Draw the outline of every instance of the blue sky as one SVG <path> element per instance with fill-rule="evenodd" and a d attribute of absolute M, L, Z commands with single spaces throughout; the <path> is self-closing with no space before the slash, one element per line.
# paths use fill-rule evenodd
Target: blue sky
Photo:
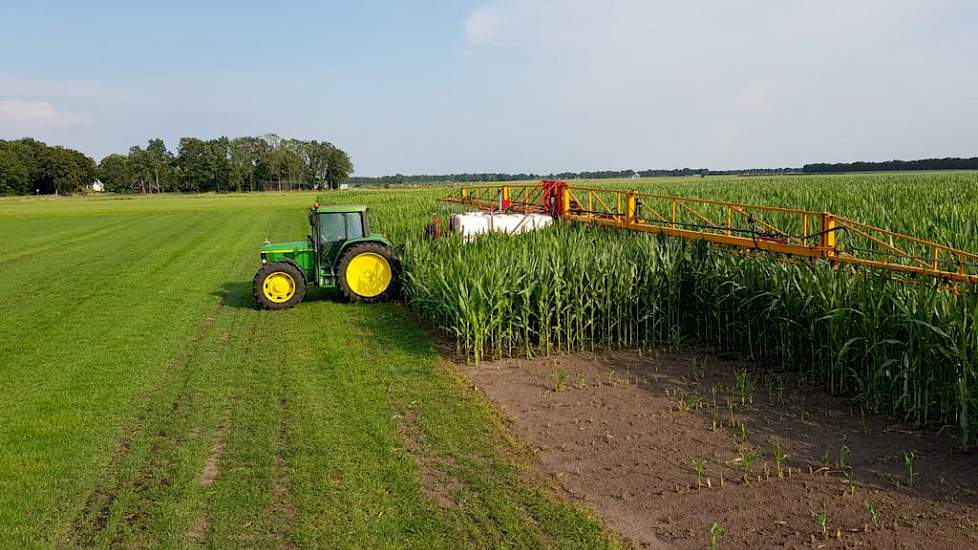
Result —
<path fill-rule="evenodd" d="M 524 0 L 312 2 L 226 2 L 199 0 L 195 2 L 4 2 L 0 17 L 0 139 L 29 136 L 79 149 L 97 158 L 161 136 L 174 148 L 180 136 L 213 137 L 277 133 L 283 136 L 332 141 L 350 153 L 359 174 L 424 173 L 697 167 L 722 168 L 798 165 L 807 162 L 978 155 L 978 2 L 961 0 L 756 0 L 744 3 L 721 0 Z"/>

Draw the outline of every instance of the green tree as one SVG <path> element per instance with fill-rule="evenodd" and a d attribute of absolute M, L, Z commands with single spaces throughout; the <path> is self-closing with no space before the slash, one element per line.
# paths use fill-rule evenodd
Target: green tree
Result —
<path fill-rule="evenodd" d="M 328 170 L 326 176 L 326 181 L 330 189 L 338 189 L 340 184 L 347 180 L 354 169 L 352 161 L 348 155 L 342 150 L 338 148 L 332 147 L 329 157 Z"/>
<path fill-rule="evenodd" d="M 174 161 L 174 157 L 167 149 L 162 139 L 157 138 L 149 141 L 146 150 L 146 169 L 152 177 L 153 186 L 157 192 L 162 192 L 164 188 L 168 189 L 172 188 L 172 168 Z"/>
<path fill-rule="evenodd" d="M 180 169 L 181 188 L 188 191 L 200 192 L 228 190 L 231 179 L 231 165 L 228 152 L 229 140 L 223 137 L 215 140 L 202 140 L 195 138 L 181 138 L 177 160 L 177 164 Z"/>
<path fill-rule="evenodd" d="M 28 169 L 21 160 L 16 150 L 16 143 L 0 140 L 0 195 L 17 194 L 26 194 L 30 192 L 30 175 Z"/>
<path fill-rule="evenodd" d="M 229 185 L 241 192 L 246 184 L 250 192 L 254 190 L 256 172 L 260 163 L 260 154 L 263 148 L 258 144 L 263 142 L 258 137 L 241 137 L 231 140 L 229 146 L 230 180 Z"/>
<path fill-rule="evenodd" d="M 9 149 L 17 164 L 26 176 L 19 184 L 24 186 L 15 191 L 19 194 L 32 194 L 36 192 L 47 194 L 54 193 L 55 189 L 45 177 L 43 163 L 48 147 L 42 142 L 29 138 L 9 142 Z"/>
<path fill-rule="evenodd" d="M 92 184 L 96 178 L 96 165 L 94 160 L 77 151 L 58 146 L 48 148 L 44 156 L 43 165 L 43 179 L 53 188 L 55 193 L 62 194 L 69 194 L 80 191 L 85 187 Z"/>
<path fill-rule="evenodd" d="M 127 164 L 130 183 L 138 185 L 141 193 L 146 193 L 149 187 L 150 191 L 152 187 L 150 183 L 153 173 L 148 153 L 139 146 L 132 146 L 129 151 Z"/>
<path fill-rule="evenodd" d="M 279 191 L 283 190 L 283 185 L 286 181 L 290 189 L 302 174 L 304 164 L 300 155 L 294 143 L 290 145 L 283 141 L 280 146 L 272 149 L 269 154 L 271 173 L 274 178 L 277 182 Z"/>
<path fill-rule="evenodd" d="M 116 192 L 124 192 L 130 190 L 130 177 L 129 160 L 127 156 L 119 154 L 110 154 L 102 159 L 99 164 L 97 170 L 97 177 L 104 184 L 107 191 Z"/>
<path fill-rule="evenodd" d="M 329 171 L 329 164 L 331 155 L 334 148 L 329 142 L 308 141 L 310 142 L 302 142 L 301 148 L 304 165 L 304 179 L 311 184 L 321 187 L 327 187 L 326 178 Z"/>

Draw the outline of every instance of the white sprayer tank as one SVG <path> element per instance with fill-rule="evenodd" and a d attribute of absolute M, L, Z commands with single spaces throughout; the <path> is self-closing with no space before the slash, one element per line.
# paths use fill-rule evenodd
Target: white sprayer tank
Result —
<path fill-rule="evenodd" d="M 525 214 L 517 213 L 471 212 L 451 215 L 451 230 L 460 233 L 465 241 L 469 241 L 477 235 L 490 232 L 501 232 L 511 234 L 517 234 L 546 227 L 553 223 L 553 218 L 547 215 L 532 213 Z"/>

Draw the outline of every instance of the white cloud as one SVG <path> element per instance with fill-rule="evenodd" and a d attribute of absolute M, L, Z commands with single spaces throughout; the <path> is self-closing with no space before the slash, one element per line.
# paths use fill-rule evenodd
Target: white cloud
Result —
<path fill-rule="evenodd" d="M 478 45 L 492 43 L 500 33 L 502 25 L 504 21 L 502 16 L 498 13 L 496 8 L 492 6 L 480 6 L 473 10 L 467 18 L 465 24 L 467 37 L 470 43 Z"/>
<path fill-rule="evenodd" d="M 64 110 L 60 110 L 50 103 L 45 101 L 35 101 L 11 99 L 12 100 L 0 100 L 0 125 L 22 132 L 27 131 L 35 131 L 55 127 L 67 127 L 89 125 L 93 119 L 87 114 Z"/>

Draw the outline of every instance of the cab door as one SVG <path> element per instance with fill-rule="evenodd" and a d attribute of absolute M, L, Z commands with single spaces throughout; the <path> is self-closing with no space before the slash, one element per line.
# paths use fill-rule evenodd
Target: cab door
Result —
<path fill-rule="evenodd" d="M 363 221 L 363 215 L 359 212 L 346 212 L 344 213 L 320 213 L 319 234 L 322 266 L 326 272 L 332 273 L 339 259 L 338 256 L 343 246 L 348 240 L 362 238 L 366 233 Z"/>

